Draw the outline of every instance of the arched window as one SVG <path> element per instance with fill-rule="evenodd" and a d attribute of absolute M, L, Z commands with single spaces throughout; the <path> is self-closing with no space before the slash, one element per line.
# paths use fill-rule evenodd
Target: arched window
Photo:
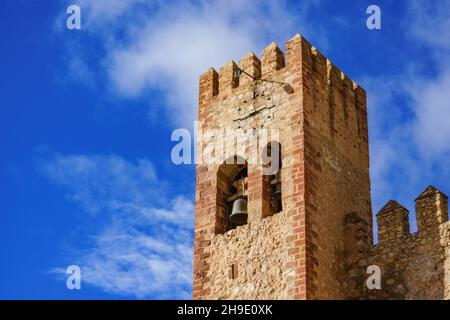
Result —
<path fill-rule="evenodd" d="M 245 160 L 240 157 L 236 156 L 226 160 L 219 168 L 217 174 L 217 208 L 215 230 L 215 234 L 220 234 L 239 226 L 247 223 L 247 202 L 248 198 L 247 191 L 247 164 Z"/>
<path fill-rule="evenodd" d="M 282 160 L 281 145 L 278 141 L 272 141 L 267 144 L 263 158 L 263 169 L 264 179 L 263 187 L 265 195 L 263 195 L 263 199 L 269 202 L 269 210 L 263 210 L 263 217 L 269 216 L 278 213 L 282 211 L 282 199 L 281 176 Z"/>

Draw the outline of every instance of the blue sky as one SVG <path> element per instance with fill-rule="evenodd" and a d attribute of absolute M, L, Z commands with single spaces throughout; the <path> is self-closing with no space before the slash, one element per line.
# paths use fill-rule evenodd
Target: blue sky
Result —
<path fill-rule="evenodd" d="M 191 128 L 196 115 L 198 75 L 211 66 L 218 68 L 231 58 L 237 61 L 251 50 L 257 54 L 274 39 L 281 46 L 296 33 L 301 33 L 343 71 L 368 91 L 373 209 L 375 213 L 392 197 L 410 209 L 412 227 L 415 231 L 413 200 L 429 183 L 450 193 L 450 12 L 450 1 L 343 1 L 321 0 L 297 1 L 201 1 L 197 2 L 133 0 L 27 1 L 7 0 L 0 3 L 1 68 L 0 91 L 0 180 L 0 298 L 117 299 L 145 299 L 190 298 L 195 168 L 191 165 L 174 166 L 170 160 L 172 131 L 180 127 Z M 82 290 L 66 289 L 64 269 L 73 263 L 82 268 Z M 382 30 L 367 30 L 365 9 L 371 4 L 379 4 L 382 14 Z M 68 30 L 65 25 L 66 9 L 72 3 L 81 7 L 81 30 Z"/>

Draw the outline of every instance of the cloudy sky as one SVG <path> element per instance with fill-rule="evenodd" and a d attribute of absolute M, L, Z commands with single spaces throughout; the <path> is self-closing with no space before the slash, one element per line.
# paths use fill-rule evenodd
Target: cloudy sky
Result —
<path fill-rule="evenodd" d="M 198 75 L 211 66 L 217 69 L 231 59 L 237 61 L 251 50 L 258 54 L 273 40 L 281 45 L 297 33 L 301 33 L 343 71 L 368 91 L 373 211 L 377 211 L 392 197 L 410 209 L 412 227 L 414 232 L 414 199 L 429 183 L 450 194 L 450 0 L 426 1 L 355 1 L 315 0 L 293 1 L 229 1 L 85 0 L 55 1 L 7 0 L 0 3 L 1 68 L 0 89 L 0 242 L 0 298 L 111 298 L 140 299 L 189 298 L 191 293 L 195 167 L 189 165 L 175 166 L 171 161 L 171 132 L 177 128 L 192 128 L 196 115 Z M 82 268 L 82 290 L 67 290 L 64 270 L 74 263 Z M 382 30 L 368 30 L 366 8 L 376 3 L 382 11 Z M 81 7 L 81 30 L 67 30 L 66 9 L 72 3 Z"/>

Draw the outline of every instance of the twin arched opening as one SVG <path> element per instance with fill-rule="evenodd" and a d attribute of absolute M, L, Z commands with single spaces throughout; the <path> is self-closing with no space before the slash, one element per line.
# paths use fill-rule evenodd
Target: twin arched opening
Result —
<path fill-rule="evenodd" d="M 215 227 L 215 233 L 220 234 L 224 233 L 248 222 L 247 208 L 248 200 L 248 163 L 241 157 L 235 156 L 227 159 L 219 168 L 217 172 L 217 205 Z M 282 211 L 281 168 L 282 164 L 281 157 L 281 145 L 277 142 L 272 141 L 268 143 L 263 152 L 263 161 L 260 184 L 261 192 L 262 210 L 261 214 L 262 218 L 278 213 Z"/>

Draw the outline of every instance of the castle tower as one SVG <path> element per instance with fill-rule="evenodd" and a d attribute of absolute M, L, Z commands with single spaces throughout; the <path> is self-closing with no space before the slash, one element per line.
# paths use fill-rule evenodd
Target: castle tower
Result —
<path fill-rule="evenodd" d="M 260 59 L 250 52 L 237 64 L 231 60 L 217 72 L 211 68 L 200 76 L 200 85 L 198 118 L 199 122 L 196 185 L 196 199 L 193 298 L 200 299 L 338 299 L 347 297 L 345 282 L 347 258 L 357 256 L 348 240 L 348 232 L 360 232 L 362 225 L 365 242 L 372 244 L 372 220 L 370 192 L 367 115 L 365 91 L 345 75 L 301 36 L 297 35 L 285 44 L 285 54 L 274 42 L 264 49 Z M 213 151 L 215 161 L 204 161 L 209 142 L 224 135 L 228 138 L 225 128 L 251 139 L 257 139 L 258 149 L 271 156 L 276 153 L 280 156 L 279 170 L 269 174 L 263 170 L 268 165 L 251 157 L 251 147 L 245 147 L 237 153 Z M 247 218 L 239 223 L 229 218 L 237 200 L 246 205 Z M 233 138 L 226 140 L 225 146 L 242 145 Z M 257 135 L 266 129 L 270 133 L 266 141 Z M 345 226 L 352 222 L 353 230 Z"/>

